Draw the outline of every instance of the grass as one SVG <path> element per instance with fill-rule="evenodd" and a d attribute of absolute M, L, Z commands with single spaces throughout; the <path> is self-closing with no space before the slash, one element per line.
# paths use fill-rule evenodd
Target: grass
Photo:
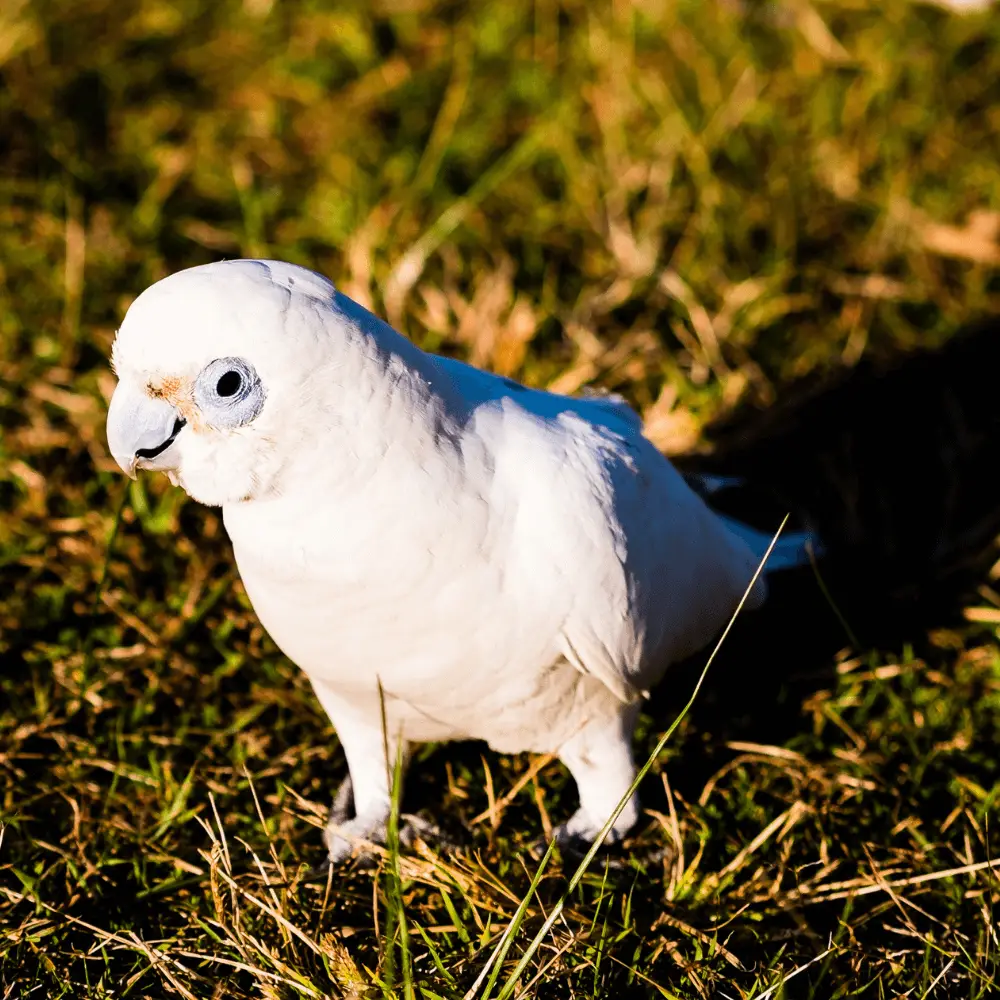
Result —
<path fill-rule="evenodd" d="M 226 256 L 270 255 L 314 266 L 423 344 L 534 383 L 573 392 L 591 383 L 623 392 L 643 412 L 651 438 L 673 455 L 707 448 L 711 423 L 744 406 L 768 409 L 799 380 L 945 343 L 970 321 L 997 311 L 1000 288 L 1000 24 L 987 13 L 963 18 L 905 0 L 798 0 L 772 4 L 518 0 L 469 8 L 436 0 L 321 3 L 13 0 L 0 14 L 0 996 L 427 997 L 497 996 L 670 997 L 992 996 L 998 978 L 996 839 L 1000 689 L 999 599 L 985 578 L 963 625 L 931 615 L 881 649 L 864 644 L 813 656 L 777 600 L 764 639 L 738 628 L 642 787 L 647 813 L 624 850 L 596 857 L 518 977 L 510 976 L 567 889 L 574 866 L 554 856 L 537 876 L 545 834 L 574 798 L 556 762 L 498 756 L 475 744 L 421 749 L 407 785 L 407 805 L 473 833 L 466 851 L 390 850 L 379 868 L 304 881 L 321 856 L 320 827 L 346 762 L 305 681 L 262 632 L 237 579 L 219 518 L 152 477 L 125 488 L 103 441 L 110 339 L 130 299 L 170 270 Z M 651 752 L 693 690 L 695 674 L 680 668 L 643 721 L 639 752 Z M 757 702 L 725 702 L 732 674 L 764 678 L 782 643 L 781 672 Z M 503 939 L 494 979 L 480 975 Z"/>

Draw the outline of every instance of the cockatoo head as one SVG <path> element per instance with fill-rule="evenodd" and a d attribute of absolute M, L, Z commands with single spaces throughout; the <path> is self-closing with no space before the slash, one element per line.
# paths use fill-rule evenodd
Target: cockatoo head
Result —
<path fill-rule="evenodd" d="M 280 262 L 236 260 L 195 267 L 167 277 L 144 291 L 129 308 L 115 341 L 111 360 L 119 380 L 110 405 L 106 427 L 110 450 L 123 471 L 134 477 L 138 467 L 163 471 L 195 499 L 212 506 L 260 498 L 280 489 L 284 467 L 297 445 L 314 433 L 320 394 L 312 390 L 316 381 L 337 367 L 352 325 L 339 313 L 335 288 L 326 278 L 306 269 Z"/>

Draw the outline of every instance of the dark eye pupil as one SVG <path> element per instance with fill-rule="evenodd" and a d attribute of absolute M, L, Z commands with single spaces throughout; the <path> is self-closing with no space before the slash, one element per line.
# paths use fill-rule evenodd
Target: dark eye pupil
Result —
<path fill-rule="evenodd" d="M 216 391 L 220 397 L 228 397 L 232 396 L 238 392 L 242 383 L 242 379 L 239 373 L 235 371 L 228 371 L 221 376 L 217 382 Z"/>

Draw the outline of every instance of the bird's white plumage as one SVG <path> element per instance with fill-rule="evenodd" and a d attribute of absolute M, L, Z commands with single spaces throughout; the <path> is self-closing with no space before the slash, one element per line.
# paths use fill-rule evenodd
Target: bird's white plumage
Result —
<path fill-rule="evenodd" d="M 113 351 L 121 392 L 145 392 L 158 407 L 168 400 L 187 423 L 166 450 L 144 464 L 165 470 L 195 498 L 221 506 L 242 579 L 263 624 L 290 658 L 308 674 L 344 745 L 353 781 L 357 817 L 346 831 L 328 833 L 332 857 L 348 850 L 347 835 L 373 836 L 389 808 L 379 693 L 384 692 L 390 744 L 473 737 L 504 751 L 558 752 L 577 779 L 582 805 L 567 829 L 582 836 L 596 833 L 632 779 L 630 741 L 636 698 L 659 680 L 670 663 L 704 646 L 725 624 L 750 580 L 760 555 L 726 527 L 643 436 L 636 414 L 618 400 L 554 396 L 422 351 L 311 271 L 278 262 L 232 261 L 190 269 L 158 282 L 137 299 L 125 318 Z M 209 362 L 226 357 L 244 358 L 258 373 L 267 401 L 246 426 L 215 428 L 196 407 L 189 387 Z M 622 834 L 637 817 L 633 802 L 614 828 Z M 128 431 L 109 421 L 109 441 L 128 441 Z M 119 442 L 118 462 L 136 461 Z"/>

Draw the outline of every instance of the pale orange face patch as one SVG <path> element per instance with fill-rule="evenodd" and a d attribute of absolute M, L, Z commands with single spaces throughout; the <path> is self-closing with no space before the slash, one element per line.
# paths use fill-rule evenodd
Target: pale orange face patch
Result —
<path fill-rule="evenodd" d="M 200 429 L 200 412 L 193 399 L 193 391 L 190 380 L 174 377 L 166 377 L 156 385 L 152 382 L 147 383 L 146 390 L 147 394 L 154 398 L 165 400 L 175 407 L 182 416 L 194 430 Z"/>

